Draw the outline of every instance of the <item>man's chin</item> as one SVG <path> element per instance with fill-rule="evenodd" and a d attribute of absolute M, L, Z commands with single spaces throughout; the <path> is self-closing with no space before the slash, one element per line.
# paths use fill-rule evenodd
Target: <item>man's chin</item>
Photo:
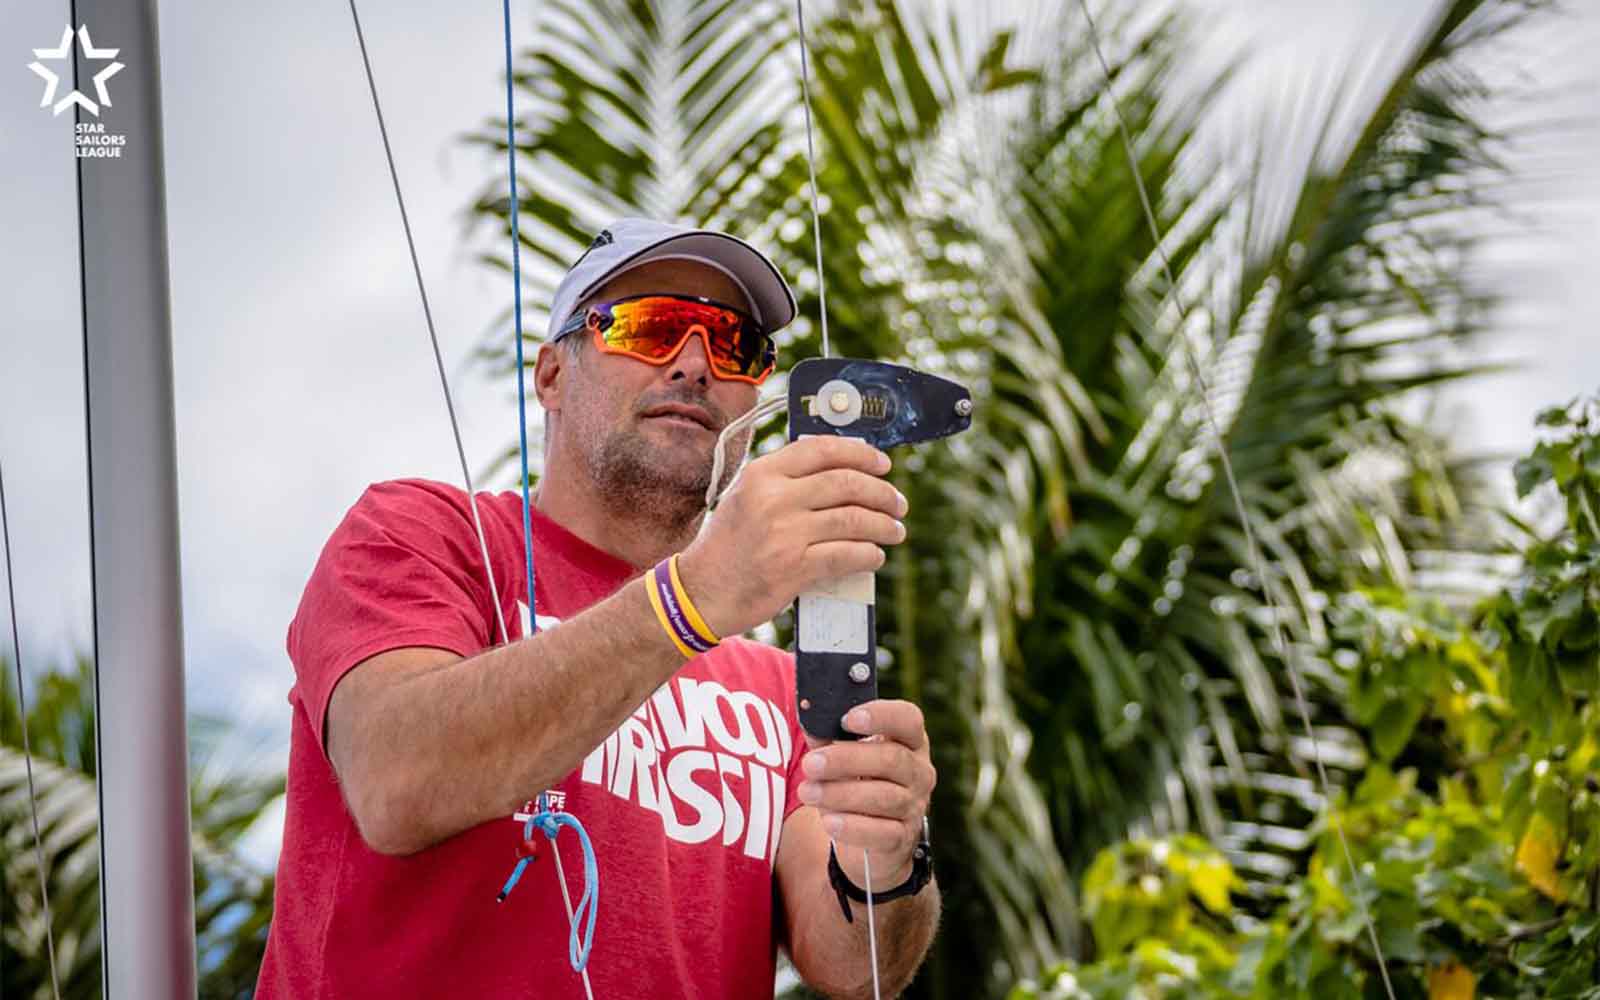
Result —
<path fill-rule="evenodd" d="M 611 460 L 604 463 L 608 473 L 601 476 L 603 487 L 625 503 L 658 503 L 671 497 L 703 497 L 709 484 L 715 440 L 708 435 L 658 434 L 647 432 L 636 437 L 634 447 L 612 452 Z"/>

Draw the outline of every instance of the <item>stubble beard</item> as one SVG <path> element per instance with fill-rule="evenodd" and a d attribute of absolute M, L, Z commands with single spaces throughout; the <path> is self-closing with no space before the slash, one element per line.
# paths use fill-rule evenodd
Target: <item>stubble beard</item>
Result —
<path fill-rule="evenodd" d="M 714 455 L 711 447 L 692 458 L 677 458 L 648 440 L 636 426 L 616 429 L 605 435 L 589 457 L 590 472 L 598 488 L 602 503 L 610 513 L 629 519 L 645 515 L 656 521 L 665 521 L 668 531 L 684 534 L 706 509 L 706 494 L 711 478 Z M 751 435 L 744 430 L 724 446 L 728 453 L 717 492 L 720 497 L 737 473 Z M 673 450 L 688 452 L 687 448 Z"/>

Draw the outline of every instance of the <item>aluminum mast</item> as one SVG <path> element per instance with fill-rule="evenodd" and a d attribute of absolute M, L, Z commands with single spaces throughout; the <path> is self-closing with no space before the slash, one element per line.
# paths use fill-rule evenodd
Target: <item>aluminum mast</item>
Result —
<path fill-rule="evenodd" d="M 77 157 L 78 197 L 93 585 L 101 887 L 102 965 L 105 995 L 112 1000 L 169 1000 L 196 995 L 196 977 L 181 609 L 172 358 L 156 3 L 152 0 L 75 0 L 72 29 L 86 26 L 96 49 L 86 53 L 81 32 L 74 40 L 75 89 L 98 98 L 96 77 L 112 65 L 102 53 L 113 48 L 124 68 L 104 80 L 110 95 L 95 114 L 76 106 L 79 142 L 85 126 L 126 137 L 117 157 Z"/>

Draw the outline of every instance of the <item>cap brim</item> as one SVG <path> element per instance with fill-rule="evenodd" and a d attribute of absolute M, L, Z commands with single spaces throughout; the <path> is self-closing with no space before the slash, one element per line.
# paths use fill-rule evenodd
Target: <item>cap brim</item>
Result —
<path fill-rule="evenodd" d="M 763 327 L 771 333 L 788 325 L 797 316 L 797 303 L 786 281 L 767 257 L 748 243 L 730 235 L 704 230 L 697 230 L 669 236 L 639 250 L 604 273 L 579 294 L 578 301 L 586 299 L 607 282 L 627 271 L 657 259 L 676 258 L 699 259 L 728 272 L 747 290 Z"/>

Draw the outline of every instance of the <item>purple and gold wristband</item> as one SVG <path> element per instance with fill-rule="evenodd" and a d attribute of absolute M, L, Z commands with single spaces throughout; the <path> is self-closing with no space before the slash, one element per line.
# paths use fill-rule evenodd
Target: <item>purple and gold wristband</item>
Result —
<path fill-rule="evenodd" d="M 676 554 L 657 564 L 651 574 L 647 594 L 660 624 L 686 659 L 707 652 L 721 641 L 706 623 L 685 592 L 678 571 Z"/>

